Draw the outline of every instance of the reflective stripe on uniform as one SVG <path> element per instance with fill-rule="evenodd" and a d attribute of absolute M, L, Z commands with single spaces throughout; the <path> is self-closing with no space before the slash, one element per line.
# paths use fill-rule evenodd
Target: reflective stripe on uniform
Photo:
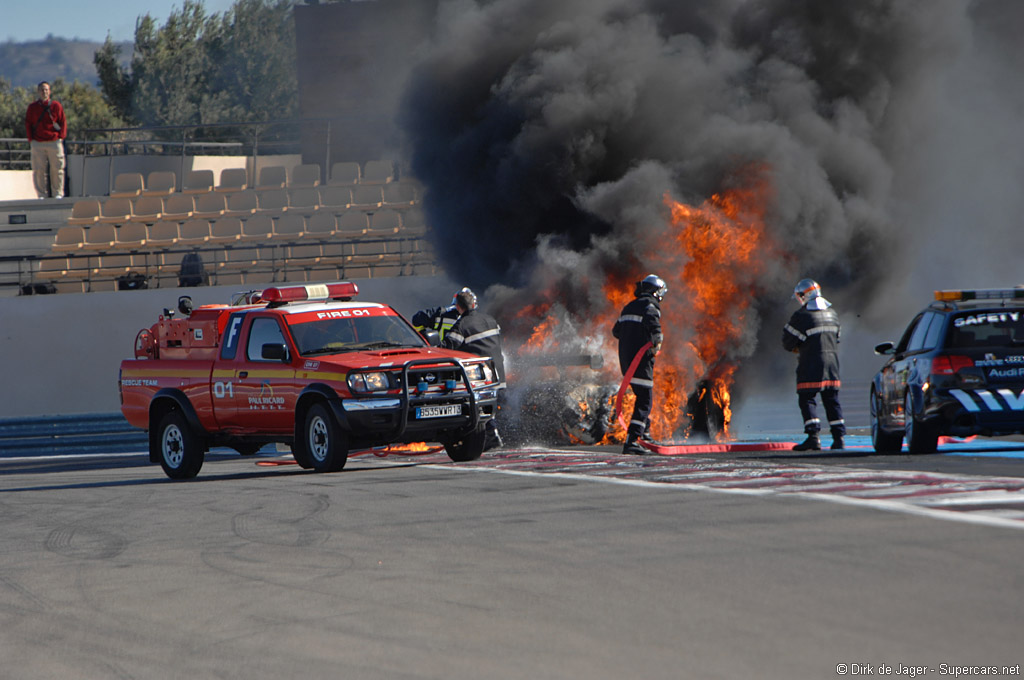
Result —
<path fill-rule="evenodd" d="M 463 343 L 464 339 L 462 335 L 456 332 L 449 332 L 447 337 L 452 340 L 453 340 L 457 343 Z"/>
<path fill-rule="evenodd" d="M 654 387 L 654 381 L 640 378 L 632 378 L 630 382 L 631 385 L 635 385 L 647 387 Z"/>
<path fill-rule="evenodd" d="M 789 324 L 785 324 L 784 330 L 795 336 L 800 340 L 803 341 L 807 339 L 806 335 Z"/>
<path fill-rule="evenodd" d="M 806 331 L 807 335 L 811 335 L 818 334 L 826 332 L 833 332 L 838 333 L 840 330 L 838 326 L 833 325 L 824 326 L 814 327 Z"/>
<path fill-rule="evenodd" d="M 623 315 L 619 317 L 619 322 L 633 322 L 642 323 L 643 317 L 639 315 Z"/>
<path fill-rule="evenodd" d="M 824 381 L 804 382 L 798 382 L 796 388 L 798 390 L 814 390 L 839 389 L 841 385 L 841 380 L 822 380 Z"/>
<path fill-rule="evenodd" d="M 500 328 L 501 327 L 481 332 L 467 337 L 463 340 L 466 344 L 470 344 L 479 340 L 489 337 L 500 335 Z M 456 337 L 457 334 L 451 334 L 452 337 Z"/>

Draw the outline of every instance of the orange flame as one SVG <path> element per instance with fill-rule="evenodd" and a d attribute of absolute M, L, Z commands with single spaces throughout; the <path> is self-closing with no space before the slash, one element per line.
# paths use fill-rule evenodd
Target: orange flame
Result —
<path fill-rule="evenodd" d="M 654 412 L 651 418 L 654 439 L 666 440 L 682 434 L 687 424 L 686 401 L 702 378 L 710 381 L 713 399 L 725 415 L 726 428 L 731 416 L 730 393 L 741 352 L 737 349 L 746 332 L 762 264 L 777 251 L 765 229 L 765 212 L 773 195 L 765 167 L 751 166 L 740 175 L 741 185 L 713 195 L 700 206 L 690 206 L 664 195 L 668 218 L 665 230 L 651 230 L 641 245 L 646 254 L 641 270 L 609 276 L 602 286 L 605 302 L 587 312 L 587 320 L 574 319 L 577 337 L 600 337 L 609 346 L 604 348 L 609 372 L 618 366 L 617 356 L 610 330 L 621 310 L 633 297 L 633 283 L 650 272 L 658 273 L 668 283 L 669 293 L 662 305 L 662 324 L 665 335 L 664 347 L 656 359 Z M 527 351 L 550 351 L 558 346 L 554 336 L 559 324 L 548 303 L 538 303 L 516 316 L 518 321 L 541 318 L 523 348 Z M 603 443 L 622 441 L 626 434 L 613 422 Z M 633 394 L 627 393 L 623 407 L 627 420 L 632 408 Z"/>

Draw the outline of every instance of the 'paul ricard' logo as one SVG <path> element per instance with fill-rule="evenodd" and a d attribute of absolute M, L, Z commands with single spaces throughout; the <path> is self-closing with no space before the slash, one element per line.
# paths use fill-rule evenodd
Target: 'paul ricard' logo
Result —
<path fill-rule="evenodd" d="M 247 397 L 250 410 L 282 410 L 284 407 L 284 398 L 279 396 L 275 396 L 273 386 L 266 379 L 261 385 L 261 389 L 259 395 Z"/>

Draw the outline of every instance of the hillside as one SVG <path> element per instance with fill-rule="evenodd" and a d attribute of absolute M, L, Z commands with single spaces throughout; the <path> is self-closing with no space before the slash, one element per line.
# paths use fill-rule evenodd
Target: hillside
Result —
<path fill-rule="evenodd" d="M 51 81 L 61 78 L 70 83 L 76 80 L 96 85 L 98 81 L 93 59 L 94 54 L 103 43 L 50 37 L 41 41 L 18 42 L 10 41 L 0 43 L 0 76 L 8 81 L 12 87 L 34 87 L 38 82 L 44 80 Z M 122 43 L 122 58 L 126 61 L 130 58 L 131 42 Z"/>

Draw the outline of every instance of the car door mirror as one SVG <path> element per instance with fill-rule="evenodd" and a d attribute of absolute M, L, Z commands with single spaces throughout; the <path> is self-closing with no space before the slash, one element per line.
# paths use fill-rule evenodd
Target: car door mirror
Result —
<path fill-rule="evenodd" d="M 261 355 L 263 359 L 280 361 L 285 362 L 289 362 L 288 350 L 286 345 L 282 343 L 268 343 L 262 345 L 261 351 Z"/>
<path fill-rule="evenodd" d="M 440 346 L 441 342 L 440 334 L 436 330 L 432 329 L 425 329 L 421 334 L 424 339 L 426 340 L 429 345 L 436 347 Z"/>
<path fill-rule="evenodd" d="M 881 355 L 893 355 L 895 352 L 895 347 L 894 342 L 889 341 L 878 344 L 874 348 L 874 353 Z"/>

